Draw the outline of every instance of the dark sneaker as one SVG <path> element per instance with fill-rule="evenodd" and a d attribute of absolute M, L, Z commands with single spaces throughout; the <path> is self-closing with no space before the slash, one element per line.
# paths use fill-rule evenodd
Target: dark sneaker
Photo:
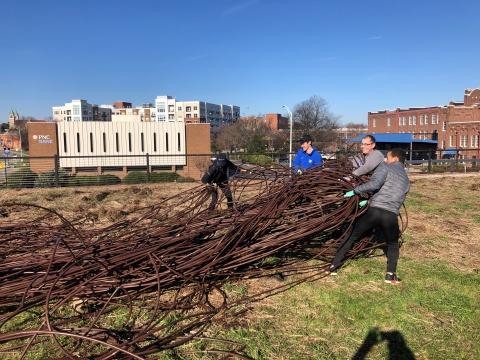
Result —
<path fill-rule="evenodd" d="M 391 274 L 392 273 L 387 273 L 385 276 L 385 282 L 393 285 L 397 285 L 399 284 L 401 280 L 399 279 L 395 273 Z"/>
<path fill-rule="evenodd" d="M 337 269 L 333 264 L 329 266 L 325 271 L 325 272 L 327 275 L 336 276 L 337 274 Z"/>

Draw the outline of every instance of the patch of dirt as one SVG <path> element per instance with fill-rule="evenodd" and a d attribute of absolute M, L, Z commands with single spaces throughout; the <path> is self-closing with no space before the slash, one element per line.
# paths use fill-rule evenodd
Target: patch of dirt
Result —
<path fill-rule="evenodd" d="M 438 206 L 442 209 L 438 213 L 428 214 L 418 210 L 407 208 L 409 219 L 409 226 L 407 230 L 407 240 L 401 250 L 401 254 L 419 260 L 442 260 L 454 268 L 464 271 L 473 272 L 480 268 L 480 259 L 478 255 L 480 251 L 480 225 L 472 220 L 480 210 L 480 206 L 475 204 L 468 208 L 459 210 L 458 208 L 465 204 L 470 204 L 479 194 L 474 192 L 480 189 L 480 176 L 469 176 L 467 177 L 444 177 L 432 179 L 418 179 L 411 187 L 411 193 L 428 195 L 428 199 L 422 196 L 421 201 Z"/>

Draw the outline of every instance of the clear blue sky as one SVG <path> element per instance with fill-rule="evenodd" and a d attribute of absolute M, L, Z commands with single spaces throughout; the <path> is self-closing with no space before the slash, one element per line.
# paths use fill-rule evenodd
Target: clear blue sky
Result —
<path fill-rule="evenodd" d="M 135 104 L 153 100 L 158 95 L 173 95 L 179 100 L 199 100 L 240 105 L 242 114 L 281 112 L 282 103 L 291 106 L 315 94 L 326 99 L 334 113 L 342 116 L 342 122 L 366 122 L 367 112 L 388 108 L 445 104 L 451 100 L 462 100 L 465 87 L 480 87 L 479 48 L 480 0 L 439 1 L 347 0 L 140 0 L 132 1 L 110 0 L 1 0 L 0 8 L 0 120 L 5 121 L 11 108 L 17 109 L 21 114 L 42 117 L 51 116 L 51 106 L 60 105 L 75 98 L 82 98 L 94 103 L 110 103 L 117 100 L 131 101 Z"/>

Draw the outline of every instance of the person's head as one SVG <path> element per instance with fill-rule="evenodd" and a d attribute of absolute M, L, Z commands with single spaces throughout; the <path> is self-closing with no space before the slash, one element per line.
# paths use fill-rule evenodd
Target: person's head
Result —
<path fill-rule="evenodd" d="M 312 148 L 312 145 L 313 139 L 310 135 L 306 134 L 299 139 L 299 141 L 300 145 L 303 151 L 305 151 L 305 152 Z"/>
<path fill-rule="evenodd" d="M 405 153 L 402 149 L 396 148 L 395 148 L 388 151 L 387 156 L 386 162 L 389 164 L 393 163 L 398 162 L 404 163 L 405 159 Z"/>
<path fill-rule="evenodd" d="M 374 136 L 369 134 L 369 135 L 364 136 L 361 141 L 361 150 L 364 155 L 366 155 L 374 151 L 376 145 L 376 141 Z"/>

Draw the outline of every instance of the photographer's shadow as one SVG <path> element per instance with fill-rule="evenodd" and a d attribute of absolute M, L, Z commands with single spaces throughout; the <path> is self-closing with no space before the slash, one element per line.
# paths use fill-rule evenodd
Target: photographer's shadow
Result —
<path fill-rule="evenodd" d="M 386 342 L 388 347 L 388 360 L 415 360 L 414 354 L 407 345 L 405 339 L 399 331 L 381 331 L 377 328 L 371 328 L 364 341 L 352 358 L 352 360 L 361 360 L 366 359 L 367 354 L 377 345 Z"/>

